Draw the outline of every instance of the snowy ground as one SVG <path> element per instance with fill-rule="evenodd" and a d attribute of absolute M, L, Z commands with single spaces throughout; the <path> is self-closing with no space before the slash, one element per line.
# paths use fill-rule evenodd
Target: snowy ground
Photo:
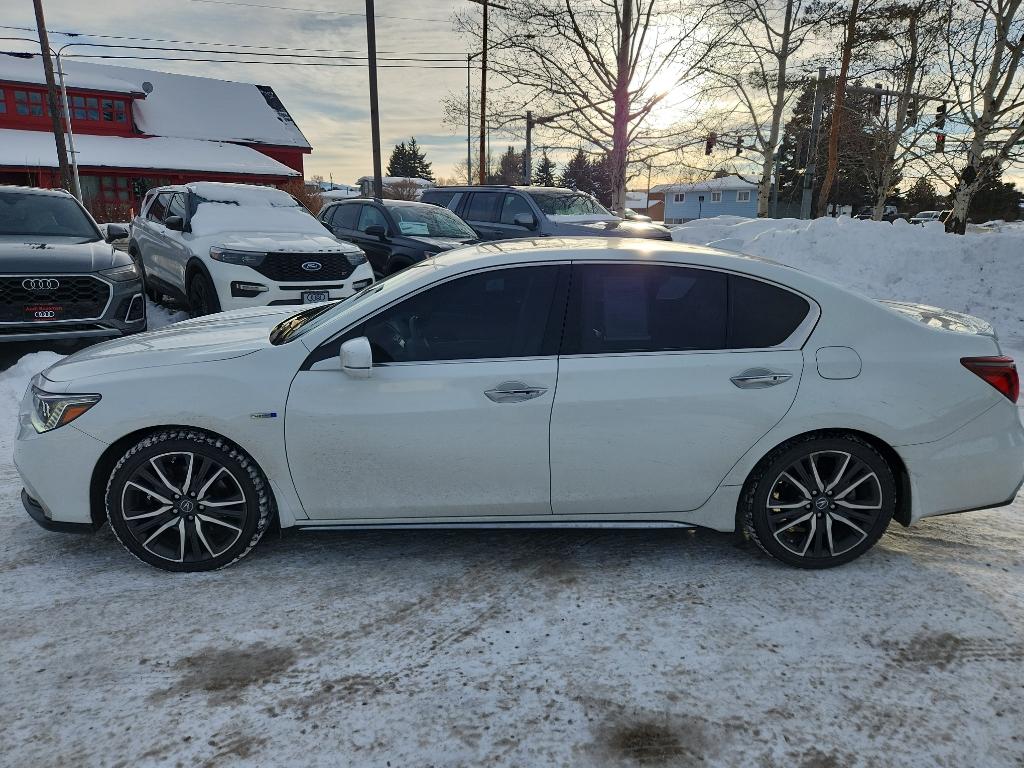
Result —
<path fill-rule="evenodd" d="M 0 477 L 0 765 L 605 766 L 1021 766 L 1024 758 L 1024 494 L 1009 508 L 924 521 L 908 531 L 896 525 L 866 557 L 836 571 L 809 573 L 781 567 L 730 536 L 702 531 L 357 533 L 269 538 L 242 565 L 214 574 L 174 576 L 143 567 L 123 552 L 108 530 L 90 538 L 46 533 L 26 518 L 16 497 L 17 479 L 10 462 L 2 462 Z M 959 288 L 924 255 L 917 274 L 858 288 L 948 306 Z M 54 358 L 47 351 L 25 358 L 0 376 L 0 420 L 8 421 L 29 376 Z M 828 269 L 843 282 L 873 270 L 829 261 L 835 236 L 817 240 Z M 10 429 L 0 430 L 0 456 L 10 456 Z M 989 249 L 989 234 L 961 239 Z M 1020 293 L 1019 260 L 1013 267 L 1013 293 Z M 1013 319 L 1014 307 L 1001 306 L 1000 317 Z M 865 249 L 864 262 L 883 258 Z"/>

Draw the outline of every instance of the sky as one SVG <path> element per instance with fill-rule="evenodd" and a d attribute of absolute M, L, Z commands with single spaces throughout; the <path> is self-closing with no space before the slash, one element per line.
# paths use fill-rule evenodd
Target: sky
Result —
<path fill-rule="evenodd" d="M 43 0 L 53 48 L 70 40 L 52 31 L 110 34 L 201 42 L 272 46 L 284 51 L 300 48 L 357 52 L 350 55 L 366 55 L 365 4 L 363 0 L 237 0 L 237 4 L 222 4 L 223 0 L 103 0 Z M 466 136 L 443 124 L 442 99 L 451 93 L 464 91 L 466 83 L 465 43 L 454 31 L 453 13 L 475 7 L 469 0 L 376 0 L 376 18 L 378 56 L 409 56 L 409 52 L 439 54 L 430 58 L 456 59 L 442 64 L 450 68 L 380 68 L 378 75 L 382 149 L 385 167 L 392 146 L 414 135 L 432 163 L 435 176 L 453 176 L 456 164 L 466 156 Z M 313 153 L 306 158 L 306 173 L 349 184 L 372 171 L 367 68 L 363 65 L 348 67 L 276 66 L 236 63 L 148 62 L 125 60 L 108 63 L 269 85 L 273 87 L 312 145 Z M 0 24 L 34 28 L 35 22 L 31 0 L 0 0 Z M 4 42 L 3 48 L 13 48 L 16 43 Z M 20 35 L 7 29 L 1 35 Z"/>

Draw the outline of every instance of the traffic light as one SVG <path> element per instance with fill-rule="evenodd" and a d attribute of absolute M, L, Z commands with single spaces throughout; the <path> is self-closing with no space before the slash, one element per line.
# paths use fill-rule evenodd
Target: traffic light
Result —
<path fill-rule="evenodd" d="M 936 129 L 940 131 L 944 129 L 947 110 L 947 105 L 945 102 L 941 102 L 937 108 L 935 122 Z"/>
<path fill-rule="evenodd" d="M 912 126 L 918 124 L 919 114 L 918 99 L 911 99 L 908 104 L 907 118 L 906 118 L 908 126 Z"/>
<path fill-rule="evenodd" d="M 705 155 L 711 155 L 713 150 L 717 143 L 717 133 L 713 132 L 710 132 L 707 138 L 705 146 Z"/>
<path fill-rule="evenodd" d="M 736 141 L 736 145 L 735 152 L 736 156 L 740 156 L 742 154 L 743 144 L 743 137 L 737 137 Z"/>
<path fill-rule="evenodd" d="M 935 153 L 944 153 L 944 146 L 946 137 L 944 133 L 936 133 L 936 140 Z"/>
<path fill-rule="evenodd" d="M 871 111 L 874 116 L 880 116 L 882 103 L 882 94 L 881 92 L 883 87 L 881 83 L 875 83 L 875 87 L 876 93 L 872 94 L 870 103 Z"/>

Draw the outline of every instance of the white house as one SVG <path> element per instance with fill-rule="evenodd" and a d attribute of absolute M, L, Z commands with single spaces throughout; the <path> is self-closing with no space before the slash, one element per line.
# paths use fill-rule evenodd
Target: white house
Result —
<path fill-rule="evenodd" d="M 757 214 L 757 184 L 733 176 L 729 176 L 688 184 L 663 184 L 652 188 L 652 193 L 664 193 L 664 224 L 669 225 L 683 223 L 694 219 L 725 215 L 741 216 L 755 218 Z"/>

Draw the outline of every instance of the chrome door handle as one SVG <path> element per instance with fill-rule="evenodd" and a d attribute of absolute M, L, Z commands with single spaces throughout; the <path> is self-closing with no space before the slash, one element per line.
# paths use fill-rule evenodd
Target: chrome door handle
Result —
<path fill-rule="evenodd" d="M 485 395 L 492 401 L 498 403 L 508 403 L 521 402 L 539 397 L 547 393 L 547 388 L 530 386 L 520 381 L 508 381 L 500 384 L 495 388 L 485 391 Z"/>
<path fill-rule="evenodd" d="M 730 381 L 740 389 L 762 389 L 784 383 L 792 378 L 792 373 L 776 371 L 763 368 L 751 368 L 731 377 Z"/>

